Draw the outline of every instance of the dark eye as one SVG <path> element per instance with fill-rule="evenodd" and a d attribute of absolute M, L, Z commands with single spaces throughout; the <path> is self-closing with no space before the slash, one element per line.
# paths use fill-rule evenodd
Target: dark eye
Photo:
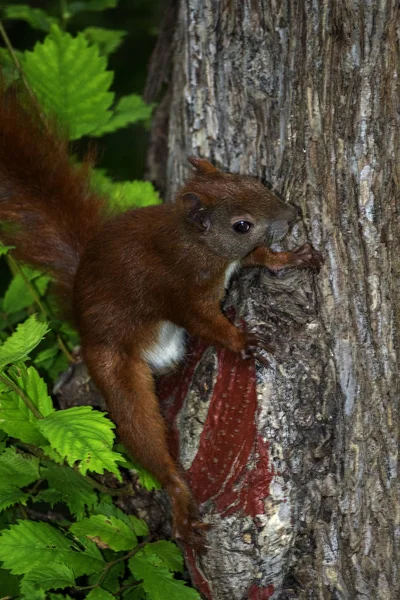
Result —
<path fill-rule="evenodd" d="M 254 225 L 250 222 L 246 221 L 239 221 L 235 223 L 234 223 L 232 227 L 233 227 L 234 231 L 241 234 L 244 234 L 250 231 L 253 226 Z"/>

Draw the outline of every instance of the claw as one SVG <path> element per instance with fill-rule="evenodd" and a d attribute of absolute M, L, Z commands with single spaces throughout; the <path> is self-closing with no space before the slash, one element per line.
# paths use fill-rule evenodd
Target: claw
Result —
<path fill-rule="evenodd" d="M 264 351 L 271 354 L 275 353 L 275 347 L 266 337 L 259 334 L 253 333 L 249 333 L 247 336 L 247 342 L 246 347 L 241 353 L 241 358 L 246 359 L 252 357 L 254 358 L 266 366 L 269 366 L 270 364 L 269 360 L 261 353 Z"/>
<path fill-rule="evenodd" d="M 292 254 L 294 258 L 295 266 L 300 267 L 306 267 L 311 268 L 314 270 L 319 271 L 324 261 L 322 254 L 313 248 L 314 247 L 308 242 L 296 250 L 293 251 Z"/>
<path fill-rule="evenodd" d="M 211 529 L 211 525 L 200 521 L 192 521 L 182 524 L 176 525 L 174 535 L 177 540 L 187 545 L 199 554 L 204 554 L 209 547 L 206 543 L 206 532 Z"/>

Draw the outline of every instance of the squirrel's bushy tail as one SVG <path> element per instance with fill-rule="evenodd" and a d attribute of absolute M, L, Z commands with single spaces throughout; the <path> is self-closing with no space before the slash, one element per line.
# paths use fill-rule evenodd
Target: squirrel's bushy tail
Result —
<path fill-rule="evenodd" d="M 71 164 L 68 152 L 68 144 L 58 137 L 55 127 L 39 118 L 37 111 L 24 109 L 15 93 L 0 89 L 0 219 L 1 223 L 0 238 L 4 244 L 16 246 L 15 254 L 16 258 L 50 273 L 56 281 L 58 294 L 62 296 L 63 304 L 71 305 L 73 281 L 81 256 L 86 244 L 105 219 L 105 201 L 90 190 L 90 168 L 89 161 L 80 166 Z"/>

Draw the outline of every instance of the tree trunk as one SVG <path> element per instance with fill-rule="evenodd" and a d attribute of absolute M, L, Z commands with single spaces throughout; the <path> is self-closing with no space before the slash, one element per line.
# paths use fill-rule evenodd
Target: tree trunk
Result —
<path fill-rule="evenodd" d="M 179 456 L 206 521 L 212 523 L 207 554 L 198 558 L 189 550 L 186 555 L 195 583 L 207 598 L 214 600 L 284 598 L 396 599 L 400 597 L 400 498 L 398 465 L 399 403 L 398 369 L 400 300 L 399 208 L 396 204 L 400 176 L 399 77 L 399 8 L 395 0 L 180 0 L 176 29 L 169 123 L 167 186 L 171 197 L 188 172 L 186 157 L 192 154 L 212 160 L 218 167 L 263 178 L 288 201 L 301 206 L 304 219 L 286 242 L 291 248 L 308 240 L 326 256 L 322 273 L 289 272 L 277 278 L 261 268 L 241 273 L 233 282 L 225 308 L 232 318 L 250 328 L 272 333 L 278 348 L 268 367 L 195 343 L 181 374 L 164 380 L 159 387 L 167 415 L 180 437 Z"/>

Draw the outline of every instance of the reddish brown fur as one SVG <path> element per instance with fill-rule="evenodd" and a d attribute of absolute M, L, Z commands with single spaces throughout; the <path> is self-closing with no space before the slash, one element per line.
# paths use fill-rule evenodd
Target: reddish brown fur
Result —
<path fill-rule="evenodd" d="M 90 166 L 87 161 L 83 166 L 73 166 L 69 161 L 68 144 L 57 135 L 56 128 L 47 123 L 45 127 L 33 109 L 30 114 L 22 108 L 14 91 L 0 96 L 0 221 L 10 222 L 18 226 L 10 231 L 3 229 L 2 242 L 16 246 L 15 257 L 55 274 L 59 287 L 59 293 L 66 297 L 67 304 L 71 305 L 73 281 L 83 249 L 94 232 L 102 224 L 105 205 L 103 200 L 90 191 L 88 174 Z"/>
<path fill-rule="evenodd" d="M 58 140 L 57 136 L 23 111 L 14 97 L 6 99 L 2 97 L 0 119 L 0 220 L 18 224 L 18 230 L 2 234 L 2 241 L 16 245 L 18 258 L 51 272 L 56 278 L 63 296 L 68 298 L 81 336 L 83 353 L 91 375 L 105 397 L 122 439 L 134 456 L 154 473 L 170 494 L 173 505 L 175 534 L 194 546 L 201 547 L 204 526 L 197 520 L 195 507 L 188 488 L 168 451 L 164 423 L 160 414 L 150 367 L 144 358 L 145 352 L 155 348 L 161 324 L 168 321 L 213 344 L 220 344 L 236 352 L 258 356 L 267 344 L 255 335 L 238 330 L 220 311 L 220 302 L 224 293 L 225 274 L 232 261 L 242 261 L 243 266 L 264 265 L 276 270 L 288 266 L 320 266 L 320 256 L 308 244 L 294 253 L 274 253 L 265 246 L 268 240 L 282 237 L 297 214 L 293 208 L 282 202 L 253 178 L 222 173 L 203 159 L 191 159 L 198 171 L 179 193 L 176 204 L 144 208 L 106 219 L 104 201 L 89 190 L 88 165 L 79 168 L 70 165 L 66 144 Z M 238 220 L 252 223 L 249 234 L 240 235 L 231 226 Z"/>

